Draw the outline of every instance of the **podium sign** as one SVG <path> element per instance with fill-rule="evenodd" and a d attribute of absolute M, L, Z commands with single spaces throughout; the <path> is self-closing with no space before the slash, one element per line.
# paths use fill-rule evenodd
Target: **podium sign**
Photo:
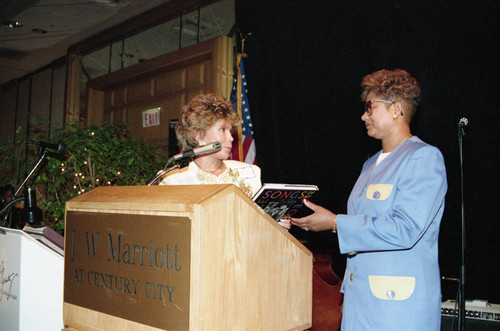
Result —
<path fill-rule="evenodd" d="M 191 232 L 190 218 L 169 216 L 97 213 L 87 213 L 70 211 L 67 218 L 65 244 L 66 249 L 64 292 L 64 301 L 73 304 L 162 329 L 189 329 L 190 230 Z"/>

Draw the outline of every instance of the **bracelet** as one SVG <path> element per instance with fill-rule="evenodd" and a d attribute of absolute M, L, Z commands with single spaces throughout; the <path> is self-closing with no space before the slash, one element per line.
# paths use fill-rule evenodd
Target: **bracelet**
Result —
<path fill-rule="evenodd" d="M 336 220 L 335 218 L 334 223 L 332 230 L 333 233 L 337 233 L 337 218 Z"/>

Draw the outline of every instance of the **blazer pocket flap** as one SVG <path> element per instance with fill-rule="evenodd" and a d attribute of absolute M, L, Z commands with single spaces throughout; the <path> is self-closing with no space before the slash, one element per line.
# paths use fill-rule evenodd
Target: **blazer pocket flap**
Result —
<path fill-rule="evenodd" d="M 413 293 L 415 288 L 415 277 L 393 276 L 375 276 L 369 275 L 369 281 L 370 289 L 372 293 L 376 298 L 384 300 L 405 300 L 409 298 Z"/>
<path fill-rule="evenodd" d="M 367 189 L 366 193 L 366 197 L 371 200 L 385 200 L 390 196 L 393 186 L 392 184 L 371 184 Z"/>

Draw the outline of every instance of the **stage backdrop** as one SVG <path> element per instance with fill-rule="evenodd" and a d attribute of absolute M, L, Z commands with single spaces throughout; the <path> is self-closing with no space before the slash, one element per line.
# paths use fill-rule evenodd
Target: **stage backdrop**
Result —
<path fill-rule="evenodd" d="M 286 1 L 236 0 L 237 27 L 242 34 L 251 33 L 245 43 L 246 60 L 245 68 L 259 164 L 262 169 L 263 181 L 316 184 L 321 190 L 312 200 L 340 213 L 345 213 L 348 195 L 366 159 L 380 148 L 378 141 L 368 138 L 362 120 L 363 106 L 360 100 L 360 81 L 364 75 L 380 69 L 404 68 L 417 78 L 423 90 L 422 102 L 412 125 L 412 133 L 441 150 L 446 160 L 449 187 L 440 236 L 440 262 L 442 276 L 459 278 L 461 261 L 461 215 L 460 168 L 457 126 L 460 117 L 466 117 L 469 121 L 464 139 L 465 215 L 467 239 L 466 264 L 467 277 L 465 291 L 466 299 L 486 299 L 494 303 L 500 303 L 498 256 L 499 252 L 498 197 L 499 85 L 496 74 L 499 70 L 499 54 L 495 46 L 499 39 L 499 4 L 495 1 L 470 2 L 453 0 L 395 1 Z M 297 236 L 310 236 L 333 255 L 336 272 L 342 277 L 346 258 L 339 255 L 336 238 L 327 233 L 313 235 L 294 231 Z M 458 289 L 458 282 L 443 281 L 443 298 L 454 299 Z"/>

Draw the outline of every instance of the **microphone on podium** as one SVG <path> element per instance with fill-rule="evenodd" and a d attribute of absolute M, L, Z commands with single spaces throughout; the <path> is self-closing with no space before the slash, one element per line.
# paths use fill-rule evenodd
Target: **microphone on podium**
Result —
<path fill-rule="evenodd" d="M 200 146 L 187 151 L 176 154 L 174 156 L 170 157 L 164 169 L 158 172 L 154 178 L 148 182 L 147 186 L 151 186 L 155 183 L 164 175 L 175 168 L 183 168 L 189 164 L 189 159 L 194 156 L 212 153 L 218 151 L 223 147 L 219 141 L 216 141 L 202 146 Z M 175 161 L 180 161 L 177 165 L 169 169 L 168 170 L 168 166 Z"/>
<path fill-rule="evenodd" d="M 192 149 L 181 153 L 179 153 L 171 157 L 171 158 L 168 163 L 182 159 L 191 158 L 191 157 L 204 154 L 208 154 L 220 150 L 222 146 L 220 142 L 216 141 L 202 146 L 200 146 Z"/>

